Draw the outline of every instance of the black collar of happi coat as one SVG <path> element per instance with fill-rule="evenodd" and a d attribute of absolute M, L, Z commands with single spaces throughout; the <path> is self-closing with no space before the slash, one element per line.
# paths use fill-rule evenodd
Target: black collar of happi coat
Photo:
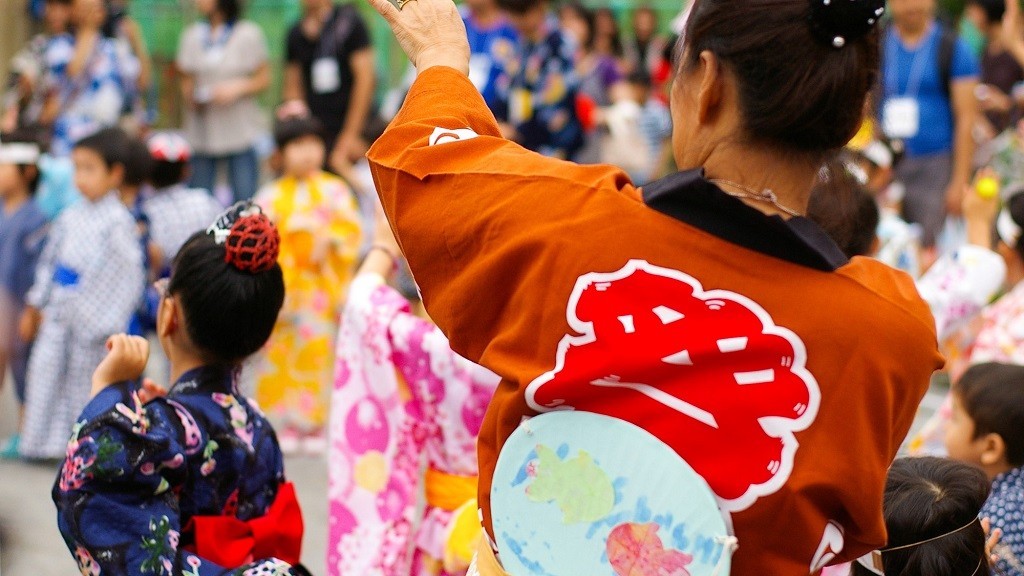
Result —
<path fill-rule="evenodd" d="M 805 217 L 794 217 L 787 220 L 777 215 L 767 215 L 726 193 L 704 177 L 702 168 L 675 173 L 644 186 L 642 192 L 645 204 L 655 210 L 724 240 L 751 250 L 803 266 L 823 271 L 833 271 L 848 263 L 848 259 L 829 236 L 816 223 Z"/>

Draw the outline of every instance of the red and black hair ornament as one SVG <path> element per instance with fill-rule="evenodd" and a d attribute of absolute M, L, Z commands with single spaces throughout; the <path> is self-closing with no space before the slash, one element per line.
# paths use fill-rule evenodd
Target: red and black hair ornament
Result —
<path fill-rule="evenodd" d="M 244 201 L 235 204 L 222 213 L 212 225 L 207 229 L 207 233 L 213 235 L 216 243 L 225 246 L 225 261 L 239 270 L 255 274 L 269 270 L 276 264 L 279 252 L 280 237 L 276 228 L 267 216 L 263 214 L 259 206 L 249 201 Z"/>
<path fill-rule="evenodd" d="M 885 11 L 885 0 L 810 0 L 810 10 L 809 21 L 812 32 L 817 39 L 837 49 L 841 49 L 848 43 L 859 39 L 867 34 L 875 27 Z"/>

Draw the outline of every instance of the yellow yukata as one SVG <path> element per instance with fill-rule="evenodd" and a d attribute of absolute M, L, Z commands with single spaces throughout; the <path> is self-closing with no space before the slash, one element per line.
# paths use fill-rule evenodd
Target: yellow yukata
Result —
<path fill-rule="evenodd" d="M 321 433 L 326 422 L 330 391 L 333 384 L 334 351 L 340 313 L 357 258 L 361 239 L 359 214 L 354 194 L 340 178 L 325 172 L 320 172 L 302 181 L 288 175 L 266 186 L 257 194 L 256 201 L 277 225 L 281 238 L 279 261 L 284 277 L 286 297 L 273 333 L 256 364 L 256 399 L 267 416 L 280 431 L 289 428 L 305 434 Z"/>

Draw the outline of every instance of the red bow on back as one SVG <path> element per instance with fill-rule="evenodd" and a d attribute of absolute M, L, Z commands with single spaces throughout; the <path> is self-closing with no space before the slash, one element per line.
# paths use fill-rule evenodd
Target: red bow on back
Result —
<path fill-rule="evenodd" d="M 196 555 L 229 569 L 234 569 L 259 559 L 276 558 L 294 565 L 299 563 L 303 530 L 302 516 L 292 483 L 280 484 L 275 500 L 264 516 L 247 521 L 243 521 L 231 516 L 194 516 L 184 531 L 192 533 L 194 545 L 187 548 Z"/>

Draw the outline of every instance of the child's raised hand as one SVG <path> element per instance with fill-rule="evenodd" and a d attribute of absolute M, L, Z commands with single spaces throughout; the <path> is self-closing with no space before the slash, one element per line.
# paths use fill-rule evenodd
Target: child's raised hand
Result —
<path fill-rule="evenodd" d="M 106 345 L 109 352 L 94 372 L 92 380 L 92 395 L 94 396 L 111 384 L 137 379 L 141 376 L 148 360 L 149 350 L 149 343 L 145 338 L 123 334 L 116 334 L 107 340 Z"/>
<path fill-rule="evenodd" d="M 998 213 L 1000 200 L 999 189 L 999 182 L 996 172 L 990 168 L 984 168 L 978 172 L 969 188 L 964 191 L 962 202 L 962 211 L 967 229 L 968 243 L 991 248 L 992 228 Z"/>
<path fill-rule="evenodd" d="M 998 555 L 994 552 L 1002 536 L 1002 530 L 998 528 L 994 529 L 991 528 L 991 522 L 989 518 L 982 518 L 981 523 L 986 539 L 985 549 L 991 565 L 993 565 L 999 560 Z"/>
<path fill-rule="evenodd" d="M 164 387 L 147 378 L 143 380 L 139 395 L 141 402 L 146 403 L 154 399 L 166 397 L 168 392 L 167 388 Z"/>

